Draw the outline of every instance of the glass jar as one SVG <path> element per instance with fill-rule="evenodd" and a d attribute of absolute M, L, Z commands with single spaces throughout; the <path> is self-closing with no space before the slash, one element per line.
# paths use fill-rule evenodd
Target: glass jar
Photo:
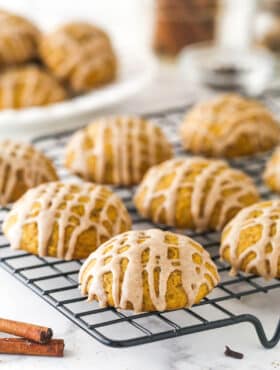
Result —
<path fill-rule="evenodd" d="M 153 46 L 155 51 L 159 54 L 169 56 L 175 56 L 180 52 L 183 47 L 194 43 L 208 41 L 213 41 L 215 37 L 216 23 L 216 19 L 218 11 L 218 6 L 219 0 L 156 0 L 154 33 Z"/>

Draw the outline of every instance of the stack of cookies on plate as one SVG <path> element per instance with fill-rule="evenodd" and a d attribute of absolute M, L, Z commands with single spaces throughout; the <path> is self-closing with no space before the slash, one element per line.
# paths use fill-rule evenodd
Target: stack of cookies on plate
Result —
<path fill-rule="evenodd" d="M 85 22 L 74 22 L 63 25 L 49 33 L 44 33 L 31 21 L 23 17 L 0 9 L 0 109 L 17 109 L 38 106 L 43 106 L 63 101 L 73 96 L 84 93 L 111 82 L 117 77 L 117 59 L 109 37 L 103 30 L 96 26 Z"/>

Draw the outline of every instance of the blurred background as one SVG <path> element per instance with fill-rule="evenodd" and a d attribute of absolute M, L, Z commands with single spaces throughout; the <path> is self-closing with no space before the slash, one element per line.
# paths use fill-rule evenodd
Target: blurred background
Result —
<path fill-rule="evenodd" d="M 107 30 L 112 38 L 122 43 L 131 43 L 138 46 L 136 48 L 146 48 L 151 33 L 152 11 L 154 7 L 153 1 L 149 0 L 121 0 L 117 1 L 111 0 L 94 1 L 88 0 L 71 1 L 63 0 L 56 1 L 34 0 L 0 0 L 0 7 L 20 13 L 30 18 L 35 22 L 39 24 L 41 28 L 48 30 L 53 29 L 62 23 L 75 19 L 81 19 L 96 23 Z"/>
<path fill-rule="evenodd" d="M 44 30 L 53 30 L 57 26 L 72 20 L 85 20 L 103 27 L 109 34 L 115 46 L 137 57 L 147 55 L 154 61 L 149 68 L 153 70 L 153 79 L 145 89 L 125 105 L 118 105 L 114 110 L 137 112 L 153 110 L 168 106 L 179 105 L 191 99 L 196 99 L 213 92 L 234 90 L 253 96 L 257 96 L 268 93 L 277 97 L 280 90 L 280 70 L 279 66 L 280 54 L 280 0 L 121 0 L 117 1 L 111 0 L 94 1 L 87 0 L 71 1 L 61 0 L 56 2 L 41 0 L 0 0 L 0 7 L 28 17 L 35 22 Z"/>
<path fill-rule="evenodd" d="M 106 0 L 94 2 L 88 0 L 47 2 L 43 0 L 0 0 L 0 6 L 9 10 L 20 13 L 30 18 L 44 30 L 54 29 L 58 25 L 74 19 L 82 19 L 96 23 L 108 31 L 114 42 L 121 45 L 128 45 L 133 52 L 141 53 L 154 51 L 158 55 L 166 57 L 178 56 L 183 47 L 206 41 L 215 41 L 215 45 L 233 49 L 234 51 L 242 49 L 244 54 L 253 46 L 261 45 L 274 54 L 280 50 L 280 0 L 274 0 L 139 0 L 120 0 L 116 2 L 112 0 Z M 272 67 L 262 65 L 269 61 L 260 61 L 259 69 Z M 230 59 L 225 64 L 230 64 Z M 239 54 L 240 58 L 245 56 Z"/>
<path fill-rule="evenodd" d="M 236 43 L 246 45 L 248 42 L 249 35 L 247 31 L 250 27 L 250 18 L 256 6 L 256 0 L 227 0 L 197 1 L 193 0 L 189 1 L 165 0 L 121 0 L 117 1 L 111 0 L 94 1 L 86 0 L 73 1 L 61 0 L 56 2 L 41 0 L 0 0 L 0 6 L 9 10 L 22 13 L 41 25 L 45 30 L 53 28 L 57 25 L 72 19 L 80 18 L 95 22 L 104 27 L 108 30 L 113 38 L 121 42 L 130 43 L 136 45 L 140 48 L 147 49 L 153 34 L 153 28 L 158 9 L 169 8 L 168 12 L 173 19 L 174 23 L 182 21 L 182 14 L 171 14 L 170 8 L 182 8 L 182 4 L 195 3 L 200 4 L 197 8 L 197 14 L 193 14 L 192 6 L 189 10 L 192 20 L 195 21 L 195 17 L 211 15 L 211 10 L 208 9 L 206 4 L 214 5 L 219 2 L 222 6 L 227 8 L 224 21 L 224 25 L 226 29 L 223 38 L 234 44 Z"/>

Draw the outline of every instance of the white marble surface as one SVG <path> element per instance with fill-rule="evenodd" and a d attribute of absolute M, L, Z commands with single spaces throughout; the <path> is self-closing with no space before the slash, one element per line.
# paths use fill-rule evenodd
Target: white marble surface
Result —
<path fill-rule="evenodd" d="M 144 369 L 159 370 L 225 370 L 234 369 L 271 370 L 280 368 L 280 357 L 279 346 L 271 350 L 265 350 L 259 344 L 253 329 L 249 324 L 243 324 L 238 326 L 215 330 L 209 332 L 191 335 L 137 347 L 124 349 L 115 349 L 106 347 L 90 337 L 43 301 L 27 288 L 0 268 L 0 276 L 1 316 L 49 325 L 54 329 L 56 337 L 61 337 L 65 339 L 66 345 L 65 357 L 60 359 L 17 356 L 0 355 L 0 368 L 4 370 L 28 370 L 37 368 L 41 370 L 71 370 L 76 369 L 85 370 L 92 369 L 105 370 L 113 368 L 117 370 L 140 370 Z M 248 308 L 264 319 L 269 334 L 279 318 L 280 294 L 276 293 L 268 295 L 261 294 L 258 298 L 251 297 L 244 299 L 242 305 Z M 222 352 L 226 343 L 236 350 L 240 350 L 245 354 L 245 358 L 240 361 L 225 357 Z"/>
<path fill-rule="evenodd" d="M 60 359 L 0 355 L 0 370 L 28 370 L 37 368 L 41 370 L 71 370 L 75 369 L 84 370 L 92 369 L 101 370 L 113 369 L 118 370 L 232 370 L 238 369 L 251 370 L 267 370 L 280 369 L 280 345 L 271 350 L 265 350 L 259 343 L 253 327 L 249 324 L 244 324 L 187 336 L 132 348 L 122 349 L 114 349 L 104 346 L 93 339 L 50 306 L 6 272 L 0 269 L 0 316 L 47 325 L 54 329 L 56 337 L 65 338 L 66 348 L 65 357 Z M 199 95 L 196 89 L 185 85 L 171 66 L 162 68 L 155 82 L 141 94 L 120 105 L 111 108 L 109 112 L 133 112 L 155 110 L 170 106 L 179 105 L 195 98 Z M 261 294 L 256 297 L 247 297 L 240 302 L 226 302 L 226 307 L 242 312 L 250 311 L 258 316 L 264 321 L 268 336 L 271 337 L 279 317 L 280 298 L 278 290 L 267 295 Z M 68 17 L 74 14 L 76 9 L 73 2 L 68 1 L 66 6 L 65 0 L 57 2 L 57 11 L 53 12 L 49 2 L 44 2 L 40 0 L 10 0 L 9 5 L 15 9 L 21 8 L 24 13 L 30 13 L 46 22 L 49 14 L 53 14 L 49 22 L 56 23 L 65 13 Z M 240 350 L 246 357 L 240 361 L 224 357 L 223 353 L 226 343 L 236 350 Z M 112 22 L 111 12 L 106 13 L 105 20 L 114 28 L 125 32 L 125 25 L 121 22 Z M 130 4 L 129 13 L 132 9 L 131 0 L 122 0 L 118 3 L 123 7 L 122 19 L 127 19 L 127 8 L 124 4 Z M 79 14 L 87 7 L 88 1 L 80 0 Z M 135 23 L 133 17 L 129 17 L 128 26 L 133 29 Z M 109 9 L 109 0 L 103 0 L 103 9 Z M 78 120 L 77 125 L 85 122 L 91 117 L 85 117 Z M 139 40 L 145 33 L 138 32 Z M 0 0 L 0 5 L 6 5 L 6 1 Z M 136 8 L 142 2 L 137 0 Z M 145 21 L 143 16 L 140 23 Z M 99 14 L 103 14 L 100 9 Z"/>

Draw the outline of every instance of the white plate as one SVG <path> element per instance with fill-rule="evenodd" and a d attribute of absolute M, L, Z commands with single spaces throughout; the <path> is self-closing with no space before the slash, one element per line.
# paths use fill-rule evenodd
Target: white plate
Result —
<path fill-rule="evenodd" d="M 107 107 L 124 99 L 138 92 L 153 78 L 155 70 L 155 62 L 151 56 L 140 56 L 135 53 L 127 51 L 124 53 L 121 49 L 117 51 L 119 62 L 119 75 L 115 82 L 86 94 L 67 101 L 44 107 L 35 107 L 17 110 L 9 109 L 0 112 L 0 138 L 7 137 L 19 136 L 25 133 L 27 134 L 32 132 L 37 134 L 41 132 L 45 132 L 58 130 L 67 127 L 67 120 L 91 112 Z"/>

